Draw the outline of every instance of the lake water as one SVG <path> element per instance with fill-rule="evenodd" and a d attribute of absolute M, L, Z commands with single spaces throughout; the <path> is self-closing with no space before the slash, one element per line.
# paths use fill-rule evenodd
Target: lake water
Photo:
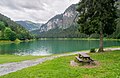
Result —
<path fill-rule="evenodd" d="M 40 41 L 24 42 L 17 44 L 14 43 L 10 44 L 0 44 L 0 54 L 9 54 L 24 55 L 45 55 L 58 54 L 62 53 L 73 52 L 83 50 L 88 50 L 92 48 L 98 48 L 99 46 L 99 40 L 38 40 Z M 104 47 L 119 46 L 120 46 L 120 41 L 111 41 L 107 40 L 109 41 L 104 41 Z"/>

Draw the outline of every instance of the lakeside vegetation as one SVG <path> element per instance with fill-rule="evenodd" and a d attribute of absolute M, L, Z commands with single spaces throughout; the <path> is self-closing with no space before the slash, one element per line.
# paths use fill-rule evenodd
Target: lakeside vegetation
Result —
<path fill-rule="evenodd" d="M 100 65 L 94 68 L 85 68 L 80 66 L 76 67 L 74 67 L 70 66 L 70 61 L 75 59 L 75 56 L 72 56 L 62 57 L 49 61 L 44 62 L 43 64 L 39 64 L 39 65 L 27 68 L 13 73 L 2 76 L 0 76 L 0 78 L 119 78 L 120 76 L 120 61 L 119 63 L 120 57 L 119 58 L 120 54 L 120 51 L 111 51 L 113 52 L 108 52 L 100 53 L 90 54 L 91 57 L 100 63 Z"/>

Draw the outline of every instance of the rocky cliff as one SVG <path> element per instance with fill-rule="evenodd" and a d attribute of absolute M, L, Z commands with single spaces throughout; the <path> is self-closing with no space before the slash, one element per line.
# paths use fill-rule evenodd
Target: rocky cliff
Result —
<path fill-rule="evenodd" d="M 43 32 L 47 32 L 47 31 L 55 29 L 59 29 L 63 30 L 69 28 L 71 26 L 73 26 L 71 25 L 75 22 L 76 18 L 76 17 L 78 14 L 76 10 L 76 4 L 74 4 L 72 5 L 66 9 L 64 13 L 57 15 L 52 18 L 46 23 L 41 26 L 40 29 L 33 31 L 35 33 L 39 33 L 39 34 Z"/>

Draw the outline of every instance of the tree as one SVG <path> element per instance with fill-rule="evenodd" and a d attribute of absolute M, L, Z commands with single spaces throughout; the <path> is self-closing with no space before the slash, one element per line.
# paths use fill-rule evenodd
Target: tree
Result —
<path fill-rule="evenodd" d="M 0 30 L 4 30 L 5 29 L 5 25 L 4 22 L 0 21 Z"/>
<path fill-rule="evenodd" d="M 16 33 L 9 28 L 6 27 L 4 31 L 4 33 L 5 39 L 13 41 L 17 40 L 16 39 Z"/>
<path fill-rule="evenodd" d="M 80 25 L 80 29 L 79 27 L 80 32 L 84 33 L 89 35 L 93 33 L 97 33 L 100 34 L 100 41 L 99 48 L 99 52 L 103 52 L 104 51 L 103 48 L 103 40 L 104 34 L 108 34 L 109 35 L 113 33 L 115 31 L 116 27 L 117 11 L 116 13 L 117 7 L 115 6 L 115 2 L 118 0 L 80 0 L 82 1 L 78 3 L 78 7 L 77 10 L 79 13 L 78 25 L 79 23 Z"/>
<path fill-rule="evenodd" d="M 3 39 L 4 37 L 4 32 L 5 26 L 4 22 L 0 21 L 0 33 L 1 31 L 0 35 L 0 39 Z"/>

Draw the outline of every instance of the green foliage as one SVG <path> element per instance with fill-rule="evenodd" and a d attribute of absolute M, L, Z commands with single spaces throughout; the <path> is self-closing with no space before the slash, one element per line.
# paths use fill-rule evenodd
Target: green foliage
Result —
<path fill-rule="evenodd" d="M 4 30 L 5 29 L 5 25 L 4 22 L 0 21 L 0 30 Z"/>
<path fill-rule="evenodd" d="M 113 33 L 115 31 L 116 25 L 117 11 L 116 13 L 117 9 L 115 6 L 115 2 L 118 0 L 105 0 L 107 1 L 103 0 L 81 0 L 83 1 L 79 2 L 77 11 L 80 13 L 79 17 L 78 24 L 80 24 L 80 28 L 81 32 L 89 35 L 93 33 L 100 33 L 100 31 L 103 31 L 103 33 L 108 34 L 108 35 Z"/>
<path fill-rule="evenodd" d="M 96 52 L 95 48 L 91 48 L 93 49 L 90 49 L 90 53 L 95 53 Z"/>
<path fill-rule="evenodd" d="M 90 54 L 91 57 L 97 61 L 98 61 L 98 66 L 97 66 L 94 68 L 90 68 L 80 67 L 78 66 L 74 67 L 70 66 L 70 61 L 74 60 L 75 58 L 75 56 L 61 57 L 56 59 L 50 60 L 52 61 L 47 61 L 43 63 L 36 66 L 33 66 L 19 71 L 8 74 L 0 77 L 1 78 L 119 78 L 120 76 L 120 61 L 119 63 L 120 57 L 119 58 L 120 54 L 120 51 L 114 51 L 112 52 L 98 53 L 94 54 Z"/>
<path fill-rule="evenodd" d="M 117 20 L 117 24 L 116 31 L 110 36 L 111 38 L 120 39 L 119 37 L 120 31 L 120 16 L 119 17 Z M 120 11 L 120 10 L 118 10 L 119 14 L 117 15 L 120 15 Z"/>
<path fill-rule="evenodd" d="M 80 28 L 81 32 L 85 33 L 86 34 L 90 35 L 94 33 L 96 33 L 100 34 L 100 43 L 99 50 L 97 51 L 102 52 L 103 52 L 103 40 L 104 34 L 110 35 L 111 34 L 115 31 L 116 27 L 116 19 L 118 18 L 117 13 L 117 8 L 115 2 L 118 0 L 82 0 L 78 3 L 78 7 L 77 12 L 78 10 L 79 14 L 78 24 L 80 24 Z"/>
<path fill-rule="evenodd" d="M 4 32 L 5 26 L 4 22 L 0 21 L 0 38 L 1 40 L 4 36 Z"/>
<path fill-rule="evenodd" d="M 119 33 L 116 38 L 119 39 L 120 39 L 120 33 Z"/>
<path fill-rule="evenodd" d="M 23 40 L 30 39 L 30 35 L 29 32 L 23 32 L 25 31 L 22 32 L 16 36 L 18 36 L 18 39 Z"/>
<path fill-rule="evenodd" d="M 16 33 L 9 28 L 6 27 L 4 31 L 4 35 L 5 39 L 13 41 L 17 40 L 16 39 Z"/>
<path fill-rule="evenodd" d="M 93 38 L 98 39 L 100 35 L 96 33 L 94 33 L 90 35 L 90 38 Z"/>
<path fill-rule="evenodd" d="M 29 39 L 34 38 L 30 33 L 29 31 L 28 31 L 20 25 L 16 23 L 7 17 L 1 14 L 0 15 L 0 29 L 1 33 L 0 34 L 0 38 L 1 40 L 5 40 L 5 39 L 13 41 L 17 38 L 21 40 L 25 40 Z M 7 27 L 7 28 L 6 29 L 6 27 Z M 3 33 L 3 31 L 4 31 L 4 32 Z"/>

